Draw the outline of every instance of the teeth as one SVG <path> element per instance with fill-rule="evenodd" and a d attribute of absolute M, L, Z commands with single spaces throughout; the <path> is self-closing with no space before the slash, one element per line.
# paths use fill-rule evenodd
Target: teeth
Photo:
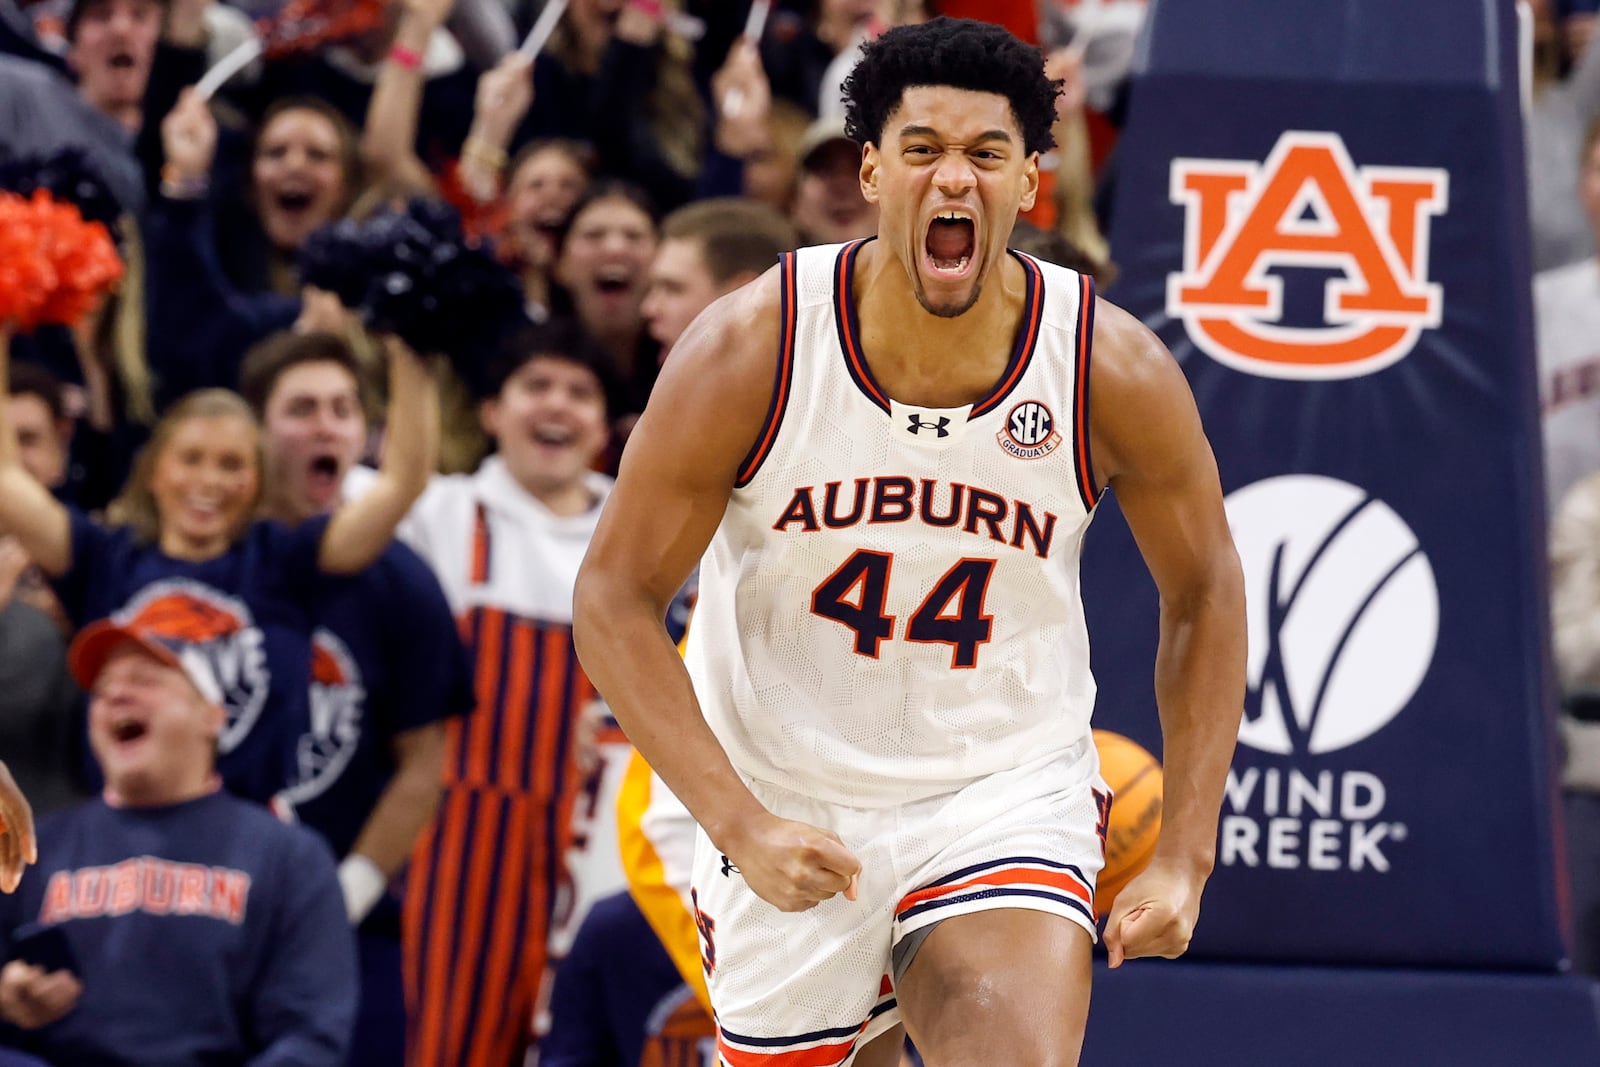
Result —
<path fill-rule="evenodd" d="M 952 210 L 946 210 L 936 215 L 935 218 L 941 221 L 962 221 L 971 219 L 968 215 Z"/>

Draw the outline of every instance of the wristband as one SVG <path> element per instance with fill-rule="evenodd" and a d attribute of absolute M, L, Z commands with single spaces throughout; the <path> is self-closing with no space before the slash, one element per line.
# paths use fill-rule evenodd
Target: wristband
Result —
<path fill-rule="evenodd" d="M 185 176 L 180 174 L 175 166 L 169 163 L 163 166 L 161 174 L 160 191 L 162 195 L 170 199 L 181 200 L 196 200 L 204 198 L 209 190 L 209 176 Z"/>
<path fill-rule="evenodd" d="M 382 897 L 387 887 L 388 879 L 371 859 L 359 853 L 351 853 L 339 865 L 337 873 L 349 920 L 354 925 L 359 924 Z"/>
<path fill-rule="evenodd" d="M 392 46 L 388 54 L 388 59 L 405 70 L 415 71 L 422 65 L 423 56 L 419 52 L 401 45 L 397 44 Z"/>
<path fill-rule="evenodd" d="M 462 146 L 462 158 L 475 160 L 491 170 L 497 172 L 503 169 L 507 162 L 507 155 L 504 150 L 478 136 L 469 136 Z"/>

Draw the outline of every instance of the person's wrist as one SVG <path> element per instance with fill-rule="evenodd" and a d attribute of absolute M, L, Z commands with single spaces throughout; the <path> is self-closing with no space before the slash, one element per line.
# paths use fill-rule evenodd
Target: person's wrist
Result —
<path fill-rule="evenodd" d="M 725 119 L 717 124 L 713 140 L 716 149 L 724 155 L 741 160 L 746 159 L 762 146 L 765 131 L 751 128 L 742 122 Z"/>
<path fill-rule="evenodd" d="M 388 61 L 407 71 L 416 71 L 421 68 L 423 60 L 423 54 L 421 49 L 411 47 L 397 39 L 388 52 L 386 57 Z"/>
<path fill-rule="evenodd" d="M 462 159 L 485 171 L 497 174 L 504 168 L 507 162 L 507 155 L 504 148 L 482 137 L 469 136 L 462 146 Z"/>
<path fill-rule="evenodd" d="M 169 162 L 162 168 L 160 187 L 161 194 L 168 199 L 183 200 L 196 200 L 204 198 L 209 193 L 209 176 L 207 172 L 185 167 Z"/>
<path fill-rule="evenodd" d="M 337 875 L 344 899 L 348 918 L 353 925 L 360 923 L 382 897 L 387 887 L 388 880 L 374 861 L 359 853 L 351 853 L 339 865 Z"/>
<path fill-rule="evenodd" d="M 469 141 L 476 141 L 490 145 L 502 151 L 506 150 L 512 139 L 516 122 L 493 116 L 485 116 L 471 127 L 468 136 Z"/>

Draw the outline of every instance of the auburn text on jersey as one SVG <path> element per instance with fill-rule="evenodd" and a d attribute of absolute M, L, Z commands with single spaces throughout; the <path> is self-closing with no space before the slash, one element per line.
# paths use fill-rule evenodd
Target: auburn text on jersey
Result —
<path fill-rule="evenodd" d="M 958 482 L 943 483 L 927 478 L 917 480 L 902 476 L 877 476 L 825 483 L 820 490 L 815 486 L 798 486 L 772 528 L 781 533 L 797 528 L 804 532 L 851 527 L 861 523 L 884 524 L 917 521 L 932 527 L 956 528 L 1020 550 L 1034 552 L 1040 559 L 1049 557 L 1058 516 L 1040 511 L 1026 502 Z"/>

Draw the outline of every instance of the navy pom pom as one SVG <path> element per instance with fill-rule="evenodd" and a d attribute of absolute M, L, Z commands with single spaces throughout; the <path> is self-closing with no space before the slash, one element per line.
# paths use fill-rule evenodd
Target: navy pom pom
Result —
<path fill-rule="evenodd" d="M 121 206 L 86 153 L 79 147 L 69 146 L 46 155 L 0 155 L 0 189 L 27 197 L 40 188 L 48 191 L 56 201 L 75 204 L 85 221 L 104 223 L 114 239 L 119 237 L 117 224 L 122 212 Z"/>
<path fill-rule="evenodd" d="M 305 283 L 334 293 L 345 307 L 358 312 L 369 329 L 396 334 L 418 353 L 444 353 L 467 385 L 480 394 L 485 387 L 485 366 L 507 329 L 526 321 L 524 292 L 516 275 L 493 257 L 487 247 L 465 240 L 458 212 L 447 204 L 418 198 L 410 201 L 403 210 L 385 210 L 361 222 L 344 220 L 311 234 L 301 251 L 301 277 Z"/>

